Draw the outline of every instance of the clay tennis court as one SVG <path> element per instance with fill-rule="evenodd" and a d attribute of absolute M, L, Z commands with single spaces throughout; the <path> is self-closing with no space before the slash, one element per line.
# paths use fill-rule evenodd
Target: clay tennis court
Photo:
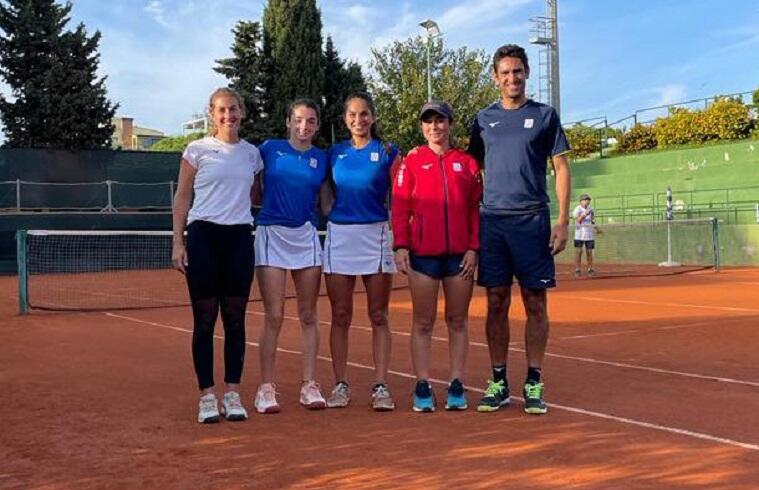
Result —
<path fill-rule="evenodd" d="M 417 414 L 411 411 L 412 376 L 408 342 L 411 314 L 409 290 L 394 290 L 390 314 L 394 338 L 390 384 L 399 409 L 382 415 L 369 410 L 369 387 L 372 380 L 371 340 L 363 295 L 357 294 L 350 353 L 353 402 L 348 409 L 308 412 L 297 404 L 300 381 L 300 341 L 294 301 L 289 301 L 277 361 L 277 380 L 283 412 L 274 416 L 253 413 L 246 423 L 196 424 L 197 396 L 190 352 L 191 324 L 190 307 L 90 312 L 43 312 L 18 317 L 14 277 L 0 278 L 0 388 L 3 398 L 0 408 L 0 488 L 8 488 L 312 488 L 626 488 L 752 489 L 759 485 L 759 269 L 731 269 L 718 273 L 703 271 L 659 277 L 613 277 L 602 279 L 562 280 L 549 299 L 552 328 L 545 368 L 549 414 L 541 417 L 524 415 L 519 398 L 503 411 L 484 415 L 473 410 L 490 370 L 484 334 L 485 298 L 479 287 L 471 306 L 468 375 L 470 410 L 460 413 Z M 242 392 L 249 410 L 258 380 L 258 337 L 262 323 L 262 303 L 249 304 L 247 360 Z M 523 309 L 514 301 L 509 377 L 517 396 L 524 376 Z M 447 369 L 446 330 L 440 322 L 433 345 L 435 389 L 441 401 Z M 332 383 L 328 344 L 328 299 L 321 298 L 322 339 L 318 375 L 325 392 Z M 221 340 L 217 342 L 216 380 L 223 378 Z"/>

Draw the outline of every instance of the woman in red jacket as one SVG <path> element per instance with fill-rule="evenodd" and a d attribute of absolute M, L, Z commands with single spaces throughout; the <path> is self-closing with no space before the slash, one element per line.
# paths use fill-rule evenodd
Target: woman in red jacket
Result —
<path fill-rule="evenodd" d="M 414 395 L 413 410 L 420 412 L 430 412 L 435 410 L 435 398 L 429 383 L 430 351 L 433 328 L 437 313 L 438 289 L 442 281 L 445 298 L 445 317 L 449 332 L 450 378 L 445 409 L 450 410 L 465 410 L 467 405 L 462 379 L 468 347 L 467 320 L 479 245 L 479 201 L 483 189 L 477 162 L 465 152 L 450 146 L 450 128 L 454 121 L 451 106 L 443 101 L 429 101 L 420 110 L 421 128 L 427 144 L 411 150 L 396 174 L 392 192 L 392 218 L 395 258 L 398 270 L 409 276 L 413 307 L 413 322 L 411 340 L 412 359 L 417 380 Z"/>

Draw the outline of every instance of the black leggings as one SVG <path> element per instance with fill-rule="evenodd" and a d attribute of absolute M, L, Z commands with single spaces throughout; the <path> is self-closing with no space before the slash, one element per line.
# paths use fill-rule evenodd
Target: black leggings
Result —
<path fill-rule="evenodd" d="M 254 264 L 254 251 L 250 225 L 221 225 L 204 221 L 195 221 L 187 227 L 187 247 L 188 265 L 186 269 L 186 277 L 192 305 L 194 324 L 192 343 L 193 360 L 200 390 L 214 386 L 213 371 L 214 346 L 213 341 L 215 323 L 220 309 L 225 333 L 224 350 L 226 383 L 237 384 L 241 380 L 245 351 L 245 314 L 253 276 Z"/>

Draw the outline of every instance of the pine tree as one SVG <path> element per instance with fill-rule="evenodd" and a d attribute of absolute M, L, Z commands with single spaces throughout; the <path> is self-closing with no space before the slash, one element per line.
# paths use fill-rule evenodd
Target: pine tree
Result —
<path fill-rule="evenodd" d="M 65 30 L 72 4 L 57 5 L 53 0 L 7 0 L 0 3 L 0 74 L 10 88 L 13 100 L 0 96 L 0 110 L 8 146 L 27 148 L 50 148 L 75 149 L 109 147 L 113 130 L 112 119 L 118 106 L 108 101 L 105 85 L 106 78 L 97 79 L 99 56 L 97 51 L 101 35 L 98 31 L 89 38 L 83 23 L 73 31 Z"/>
<path fill-rule="evenodd" d="M 213 70 L 223 75 L 230 81 L 230 86 L 239 92 L 243 98 L 247 109 L 247 116 L 241 127 L 241 136 L 255 143 L 259 143 L 268 137 L 268 122 L 265 110 L 266 85 L 267 81 L 266 64 L 263 51 L 263 37 L 260 22 L 239 21 L 233 29 L 234 40 L 232 48 L 233 57 L 216 60 L 217 65 Z"/>
<path fill-rule="evenodd" d="M 341 60 L 332 40 L 328 35 L 324 53 L 324 69 L 325 77 L 323 94 L 325 105 L 322 117 L 320 140 L 329 143 L 347 138 L 347 131 L 342 121 L 344 99 L 353 92 L 366 90 L 366 83 L 359 65 L 352 62 L 347 64 Z"/>
<path fill-rule="evenodd" d="M 324 81 L 321 27 L 321 16 L 314 0 L 270 0 L 264 10 L 263 17 L 264 34 L 263 38 L 264 56 L 268 59 L 265 68 L 269 90 L 266 98 L 265 111 L 269 119 L 269 130 L 271 135 L 284 136 L 286 132 L 284 121 L 288 106 L 292 100 L 302 97 L 311 98 L 321 104 L 321 99 Z"/>

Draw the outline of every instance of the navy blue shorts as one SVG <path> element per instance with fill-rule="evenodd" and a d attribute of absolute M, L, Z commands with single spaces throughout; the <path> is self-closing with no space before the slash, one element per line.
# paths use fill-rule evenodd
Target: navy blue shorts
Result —
<path fill-rule="evenodd" d="M 435 279 L 441 279 L 459 274 L 461 270 L 460 266 L 463 258 L 463 254 L 444 255 L 432 256 L 421 256 L 410 253 L 410 265 L 413 270 L 431 277 Z"/>
<path fill-rule="evenodd" d="M 186 268 L 186 278 L 191 299 L 193 301 L 217 297 L 249 297 L 253 277 L 254 259 L 253 239 L 250 225 L 222 225 L 204 221 L 194 221 L 187 226 L 186 248 L 188 264 Z"/>
<path fill-rule="evenodd" d="M 574 243 L 574 247 L 577 248 L 581 248 L 584 246 L 586 250 L 593 250 L 595 247 L 595 241 L 593 240 L 576 240 L 575 238 Z"/>
<path fill-rule="evenodd" d="M 485 287 L 496 287 L 511 286 L 514 275 L 522 287 L 533 289 L 542 289 L 555 287 L 555 270 L 554 259 L 549 245 L 551 232 L 550 214 L 546 212 L 537 214 L 515 215 L 481 215 L 480 230 L 480 250 L 478 284 Z"/>

